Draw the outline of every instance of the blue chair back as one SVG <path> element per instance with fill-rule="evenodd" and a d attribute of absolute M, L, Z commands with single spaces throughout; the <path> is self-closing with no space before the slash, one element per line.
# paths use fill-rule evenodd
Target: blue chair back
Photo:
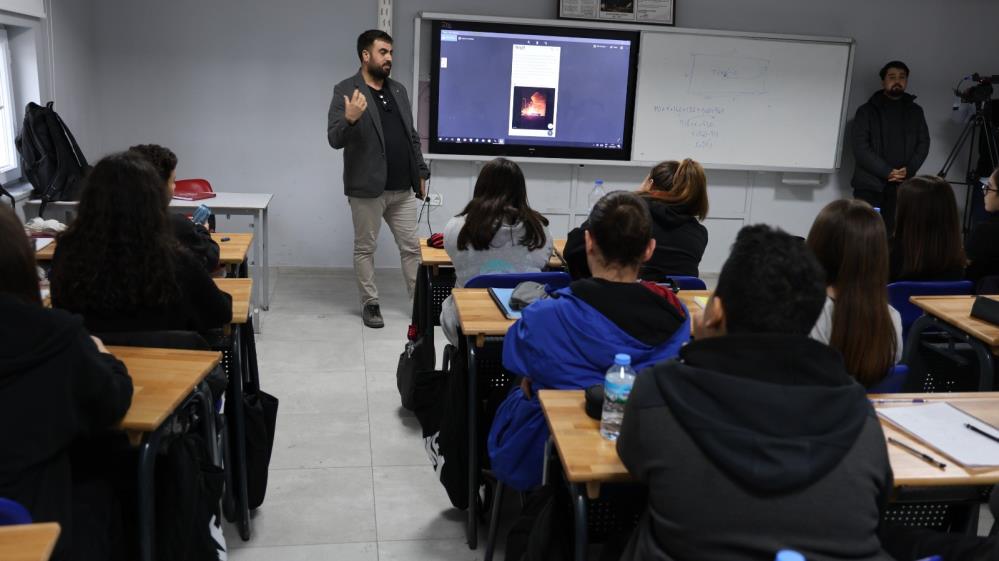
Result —
<path fill-rule="evenodd" d="M 465 288 L 515 288 L 518 284 L 529 281 L 551 286 L 554 290 L 568 286 L 572 280 L 568 273 L 562 272 L 537 272 L 532 273 L 485 274 L 473 277 L 466 282 Z"/>
<path fill-rule="evenodd" d="M 706 290 L 707 287 L 703 280 L 697 277 L 687 276 L 675 276 L 671 275 L 667 277 L 673 280 L 679 290 Z"/>
<path fill-rule="evenodd" d="M 0 526 L 24 524 L 28 524 L 32 523 L 32 517 L 26 508 L 19 503 L 13 500 L 4 498 L 0 498 Z"/>
<path fill-rule="evenodd" d="M 866 393 L 897 393 L 902 392 L 908 378 L 909 368 L 904 364 L 898 364 L 890 369 L 886 377 L 878 383 L 868 389 Z"/>
<path fill-rule="evenodd" d="M 972 295 L 974 291 L 974 284 L 970 281 L 961 281 L 902 281 L 888 284 L 889 303 L 900 313 L 903 330 L 903 343 L 907 337 L 910 326 L 922 315 L 922 310 L 909 301 L 911 296 L 954 295 Z"/>

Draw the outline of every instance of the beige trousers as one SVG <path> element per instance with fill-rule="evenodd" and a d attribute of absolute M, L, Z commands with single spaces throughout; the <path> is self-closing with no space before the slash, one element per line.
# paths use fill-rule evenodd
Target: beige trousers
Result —
<path fill-rule="evenodd" d="M 402 269 L 408 292 L 409 298 L 412 299 L 420 260 L 420 251 L 417 233 L 417 214 L 419 206 L 418 201 L 411 190 L 403 191 L 385 191 L 377 198 L 366 198 L 348 197 L 354 229 L 353 263 L 362 305 L 378 302 L 378 292 L 375 284 L 374 257 L 377 246 L 377 240 L 383 219 L 388 224 L 400 252 Z"/>

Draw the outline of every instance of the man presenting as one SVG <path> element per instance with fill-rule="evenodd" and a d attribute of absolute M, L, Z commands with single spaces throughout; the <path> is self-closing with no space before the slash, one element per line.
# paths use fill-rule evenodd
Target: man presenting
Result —
<path fill-rule="evenodd" d="M 892 60 L 881 69 L 882 90 L 877 92 L 857 111 L 853 127 L 853 146 L 856 162 L 856 168 L 851 182 L 855 198 L 863 200 L 880 210 L 890 237 L 893 232 L 897 188 L 902 181 L 917 174 L 928 153 L 930 142 L 927 126 L 922 108 L 914 102 L 915 96 L 905 93 L 910 69 L 902 62 Z"/>
<path fill-rule="evenodd" d="M 410 103 L 405 88 L 399 83 L 389 78 L 393 54 L 392 37 L 380 30 L 367 30 L 358 37 L 357 50 L 361 63 L 359 72 L 335 86 L 328 117 L 328 141 L 334 149 L 344 149 L 343 187 L 351 209 L 354 231 L 354 267 L 360 293 L 363 323 L 368 327 L 379 328 L 384 327 L 374 277 L 374 255 L 382 218 L 387 223 L 400 250 L 403 273 L 410 299 L 413 295 L 420 256 L 419 242 L 417 236 L 417 199 L 425 199 L 425 181 L 430 174 L 421 153 L 419 137 L 413 126 Z"/>

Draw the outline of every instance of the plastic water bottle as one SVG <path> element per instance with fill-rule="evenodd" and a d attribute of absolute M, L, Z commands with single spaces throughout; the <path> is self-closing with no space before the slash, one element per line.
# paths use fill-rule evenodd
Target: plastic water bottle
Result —
<path fill-rule="evenodd" d="M 800 553 L 796 551 L 792 550 L 784 549 L 786 550 L 779 550 L 776 555 L 775 561 L 806 561 L 806 558 Z"/>
<path fill-rule="evenodd" d="M 591 211 L 595 205 L 602 197 L 606 195 L 606 191 L 604 190 L 603 183 L 604 183 L 602 179 L 596 179 L 594 182 L 594 186 L 588 197 L 588 210 Z"/>
<path fill-rule="evenodd" d="M 636 375 L 635 371 L 631 367 L 631 358 L 628 354 L 620 353 L 615 355 L 614 364 L 606 371 L 604 387 L 604 398 L 600 429 L 601 435 L 610 440 L 616 440 L 619 435 L 623 418 L 625 405 L 632 389 Z"/>

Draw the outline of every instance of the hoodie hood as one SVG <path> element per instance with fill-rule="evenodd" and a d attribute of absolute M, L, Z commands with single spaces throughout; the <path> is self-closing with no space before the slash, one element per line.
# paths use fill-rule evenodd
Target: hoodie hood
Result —
<path fill-rule="evenodd" d="M 869 99 L 870 102 L 879 108 L 882 108 L 890 100 L 884 95 L 883 90 L 877 90 Z M 898 101 L 902 101 L 910 103 L 914 102 L 917 97 L 905 91 Z"/>
<path fill-rule="evenodd" d="M 652 371 L 657 385 L 672 414 L 712 462 L 731 477 L 752 489 L 767 492 L 789 491 L 806 486 L 827 474 L 851 449 L 869 416 L 874 414 L 863 388 L 848 375 L 838 352 L 805 336 L 773 335 L 732 335 L 693 342 L 682 349 L 679 362 L 672 362 Z"/>
<path fill-rule="evenodd" d="M 8 294 L 0 294 L 0 345 L 0 378 L 19 374 L 36 366 L 62 351 L 74 341 L 74 336 L 83 325 L 82 318 L 60 310 L 50 310 L 33 303 L 27 303 Z"/>
<path fill-rule="evenodd" d="M 690 223 L 697 223 L 697 219 L 693 216 L 681 205 L 668 204 L 659 200 L 652 196 L 646 196 L 646 198 L 653 222 L 660 228 L 664 230 L 671 230 Z"/>

